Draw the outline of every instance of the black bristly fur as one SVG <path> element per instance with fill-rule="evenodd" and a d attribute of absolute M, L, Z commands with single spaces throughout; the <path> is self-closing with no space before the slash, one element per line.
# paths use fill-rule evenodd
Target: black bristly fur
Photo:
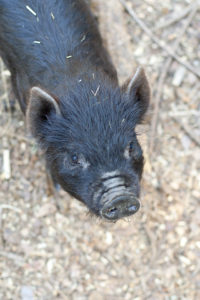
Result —
<path fill-rule="evenodd" d="M 110 61 L 109 56 L 103 47 L 101 38 L 94 19 L 84 1 L 78 0 L 42 0 L 0 0 L 0 53 L 8 67 L 11 71 L 14 90 L 20 102 L 21 108 L 25 113 L 30 87 L 40 85 L 49 91 L 55 92 L 55 88 L 64 81 L 69 86 L 73 80 L 73 75 L 76 76 L 80 71 L 80 66 L 84 60 L 89 62 L 116 80 L 117 80 L 116 72 Z M 36 14 L 36 16 L 27 9 L 28 5 Z"/>
<path fill-rule="evenodd" d="M 143 156 L 134 131 L 135 126 L 142 121 L 143 116 L 147 109 L 149 100 L 149 90 L 147 80 L 142 70 L 135 86 L 128 87 L 129 80 L 121 89 L 118 84 L 117 73 L 104 46 L 95 20 L 84 0 L 0 0 L 0 54 L 10 71 L 13 89 L 22 110 L 30 122 L 32 132 L 40 144 L 46 151 L 47 163 L 54 181 L 59 183 L 64 189 L 86 204 L 95 214 L 99 215 L 100 204 L 93 201 L 93 196 L 96 188 L 101 186 L 101 177 L 103 173 L 119 170 L 126 181 L 128 187 L 134 191 L 136 197 L 139 197 L 139 181 L 141 177 L 143 166 Z M 45 98 L 46 104 L 42 107 L 39 103 L 35 115 L 31 105 L 33 101 L 31 91 L 32 87 L 39 87 L 53 99 L 49 103 Z M 130 158 L 125 158 L 124 153 L 130 142 L 133 142 L 134 147 L 139 154 L 139 158 L 134 157 L 134 151 Z M 74 154 L 79 155 L 81 163 L 75 165 L 70 159 Z M 51 108 L 59 106 L 60 113 L 56 113 L 56 109 Z"/>

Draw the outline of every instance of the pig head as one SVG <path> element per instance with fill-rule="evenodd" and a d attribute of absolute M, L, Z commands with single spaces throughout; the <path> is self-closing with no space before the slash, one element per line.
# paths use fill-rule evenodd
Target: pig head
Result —
<path fill-rule="evenodd" d="M 133 78 L 129 80 L 120 88 L 109 79 L 98 72 L 91 72 L 87 77 L 77 81 L 71 86 L 62 89 L 65 93 L 54 94 L 50 93 L 41 86 L 33 87 L 30 92 L 30 96 L 26 114 L 28 125 L 33 135 L 45 151 L 47 164 L 54 182 L 59 184 L 64 190 L 82 202 L 96 215 L 109 220 L 116 220 L 136 213 L 140 206 L 139 198 L 140 192 L 140 182 L 144 162 L 142 150 L 138 142 L 135 130 L 136 125 L 142 122 L 145 113 L 148 107 L 150 96 L 150 89 L 143 69 L 139 68 Z"/>

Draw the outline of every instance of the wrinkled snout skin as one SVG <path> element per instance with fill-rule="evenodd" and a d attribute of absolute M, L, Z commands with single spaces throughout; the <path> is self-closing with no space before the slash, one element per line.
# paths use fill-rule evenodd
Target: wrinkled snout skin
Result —
<path fill-rule="evenodd" d="M 104 47 L 95 19 L 84 0 L 25 0 L 0 0 L 0 54 L 11 73 L 12 88 L 26 119 L 28 129 L 44 151 L 45 155 L 47 168 L 54 184 L 58 184 L 71 195 L 85 204 L 92 213 L 101 218 L 112 221 L 135 214 L 139 209 L 140 182 L 143 169 L 143 153 L 137 139 L 136 126 L 141 123 L 148 108 L 150 96 L 150 90 L 146 76 L 142 68 L 138 68 L 133 76 L 121 86 L 119 86 L 116 70 L 107 51 Z"/>
<path fill-rule="evenodd" d="M 129 216 L 137 212 L 140 206 L 139 197 L 139 179 L 136 174 L 128 174 L 126 169 L 123 176 L 123 173 L 119 171 L 116 171 L 104 174 L 101 178 L 101 186 L 94 193 L 93 201 L 95 201 L 100 204 L 100 215 L 104 218 L 111 220 L 116 220 L 123 217 Z"/>
<path fill-rule="evenodd" d="M 139 178 L 134 174 L 129 174 L 123 175 L 123 173 L 118 171 L 113 171 L 115 172 L 106 173 L 97 180 L 92 183 L 88 188 L 88 195 L 85 201 L 92 210 L 96 215 L 109 220 L 114 221 L 121 218 L 129 216 L 136 213 L 140 209 L 139 194 Z M 86 187 L 89 184 L 85 182 Z M 76 197 L 79 198 L 78 194 Z"/>

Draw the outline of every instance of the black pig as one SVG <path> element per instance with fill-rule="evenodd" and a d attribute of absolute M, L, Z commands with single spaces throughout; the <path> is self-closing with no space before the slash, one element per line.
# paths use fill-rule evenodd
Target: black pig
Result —
<path fill-rule="evenodd" d="M 143 69 L 139 68 L 133 78 L 119 88 L 116 71 L 104 46 L 94 18 L 85 2 L 80 0 L 0 0 L 0 54 L 10 71 L 13 89 L 22 110 L 26 117 L 28 125 L 33 135 L 45 151 L 47 165 L 54 183 L 60 185 L 66 191 L 87 205 L 90 211 L 103 218 L 114 220 L 134 214 L 139 208 L 140 181 L 143 168 L 143 155 L 134 130 L 136 125 L 141 122 L 149 104 L 150 92 L 149 86 Z"/>

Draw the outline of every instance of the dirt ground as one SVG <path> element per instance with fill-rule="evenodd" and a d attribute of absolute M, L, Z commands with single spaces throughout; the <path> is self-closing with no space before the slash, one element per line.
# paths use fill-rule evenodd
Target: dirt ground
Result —
<path fill-rule="evenodd" d="M 142 206 L 139 212 L 128 220 L 121 220 L 116 223 L 107 223 L 90 216 L 83 205 L 62 191 L 59 198 L 70 205 L 65 216 L 56 209 L 54 198 L 47 196 L 45 170 L 42 155 L 26 131 L 24 119 L 18 106 L 13 116 L 10 111 L 5 111 L 5 105 L 8 101 L 9 72 L 0 61 L 0 100 L 0 300 L 31 300 L 35 299 L 46 300 L 62 299 L 85 300 L 195 300 L 200 299 L 200 162 L 200 61 L 200 1 L 184 0 L 168 0 L 164 1 L 148 0 L 129 0 L 121 2 L 117 0 L 92 0 L 92 7 L 99 20 L 101 30 L 119 74 L 120 82 L 132 74 L 138 65 L 145 67 L 152 89 L 151 107 L 145 125 L 137 129 L 144 148 L 146 161 L 142 185 Z M 128 5 L 129 13 L 125 11 L 122 2 Z"/>

